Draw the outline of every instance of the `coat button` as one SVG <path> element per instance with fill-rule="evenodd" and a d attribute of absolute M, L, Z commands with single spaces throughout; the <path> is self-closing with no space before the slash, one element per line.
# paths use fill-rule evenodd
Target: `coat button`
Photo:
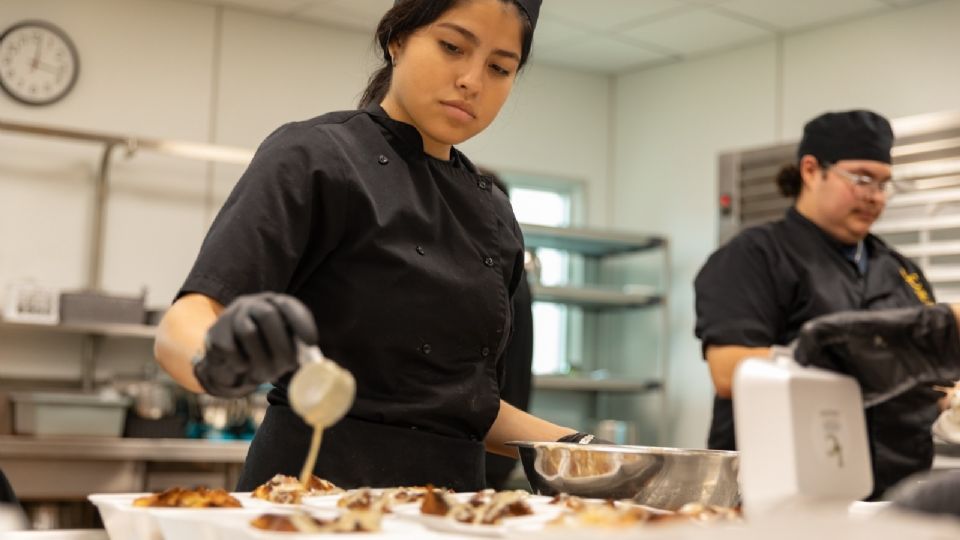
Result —
<path fill-rule="evenodd" d="M 479 180 L 477 184 L 479 189 L 484 190 L 486 190 L 488 185 L 486 181 L 482 180 Z"/>
<path fill-rule="evenodd" d="M 425 251 L 423 247 L 419 245 L 417 246 L 416 247 L 416 251 L 420 256 L 425 255 Z"/>
<path fill-rule="evenodd" d="M 481 356 L 483 357 L 487 357 L 490 355 L 490 351 L 489 347 L 484 346 L 481 350 Z"/>
<path fill-rule="evenodd" d="M 432 350 L 432 346 L 428 343 L 423 343 L 420 348 L 421 352 L 425 355 L 429 355 L 430 354 Z"/>
<path fill-rule="evenodd" d="M 389 163 L 389 158 L 381 153 L 378 158 L 378 163 L 382 165 L 385 165 Z"/>
<path fill-rule="evenodd" d="M 494 259 L 490 257 L 486 257 L 483 261 L 484 265 L 488 267 L 493 267 L 494 265 Z"/>

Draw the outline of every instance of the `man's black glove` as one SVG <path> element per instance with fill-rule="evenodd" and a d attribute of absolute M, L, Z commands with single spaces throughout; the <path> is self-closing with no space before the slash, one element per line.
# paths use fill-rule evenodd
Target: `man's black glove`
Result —
<path fill-rule="evenodd" d="M 887 310 L 841 312 L 819 317 L 806 323 L 800 331 L 794 354 L 798 363 L 845 373 L 855 378 L 861 386 L 865 407 L 871 407 L 889 400 L 920 385 L 943 384 L 960 378 L 960 334 L 954 314 L 949 305 L 937 305 Z"/>
<path fill-rule="evenodd" d="M 885 496 L 896 507 L 908 510 L 930 514 L 944 514 L 960 517 L 960 470 L 938 470 L 920 473 L 909 477 L 892 488 Z"/>
<path fill-rule="evenodd" d="M 580 432 L 570 434 L 560 438 L 555 442 L 579 444 L 605 444 L 610 445 L 614 444 L 613 442 L 598 438 L 591 434 Z"/>
<path fill-rule="evenodd" d="M 261 384 L 272 380 L 296 368 L 298 364 L 296 340 L 308 345 L 316 345 L 317 331 L 314 319 L 308 308 L 293 296 L 268 292 L 237 297 L 224 311 L 207 332 L 203 356 L 195 361 L 194 372 L 197 379 L 207 393 L 221 397 L 237 397 L 249 394 Z"/>

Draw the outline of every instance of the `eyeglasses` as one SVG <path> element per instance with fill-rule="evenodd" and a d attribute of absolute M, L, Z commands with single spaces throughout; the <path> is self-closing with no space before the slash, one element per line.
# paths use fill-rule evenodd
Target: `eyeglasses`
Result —
<path fill-rule="evenodd" d="M 862 175 L 850 172 L 840 168 L 830 163 L 824 163 L 822 167 L 824 171 L 831 170 L 849 182 L 854 188 L 867 193 L 881 193 L 888 197 L 892 196 L 897 191 L 897 187 L 893 178 L 877 179 L 868 175 Z"/>

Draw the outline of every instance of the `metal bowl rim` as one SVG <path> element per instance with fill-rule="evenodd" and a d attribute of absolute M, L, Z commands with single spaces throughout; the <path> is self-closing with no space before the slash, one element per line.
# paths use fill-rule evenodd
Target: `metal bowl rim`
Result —
<path fill-rule="evenodd" d="M 657 454 L 687 456 L 703 456 L 726 457 L 731 458 L 740 456 L 738 451 L 702 449 L 686 449 L 680 448 L 628 445 L 584 444 L 537 441 L 507 441 L 505 445 L 514 447 L 535 449 L 542 448 L 563 448 L 594 451 L 605 453 L 636 454 Z"/>

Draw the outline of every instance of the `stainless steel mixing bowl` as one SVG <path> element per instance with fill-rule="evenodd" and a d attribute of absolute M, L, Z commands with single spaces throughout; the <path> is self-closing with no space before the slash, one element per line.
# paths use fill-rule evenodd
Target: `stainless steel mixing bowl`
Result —
<path fill-rule="evenodd" d="M 583 497 L 631 499 L 638 503 L 668 510 L 676 510 L 689 502 L 728 507 L 738 506 L 740 497 L 738 480 L 739 456 L 738 452 L 615 445 L 585 445 L 562 443 L 514 441 L 506 444 L 518 447 L 525 473 L 532 489 L 538 494 L 551 495 L 562 492 Z"/>

